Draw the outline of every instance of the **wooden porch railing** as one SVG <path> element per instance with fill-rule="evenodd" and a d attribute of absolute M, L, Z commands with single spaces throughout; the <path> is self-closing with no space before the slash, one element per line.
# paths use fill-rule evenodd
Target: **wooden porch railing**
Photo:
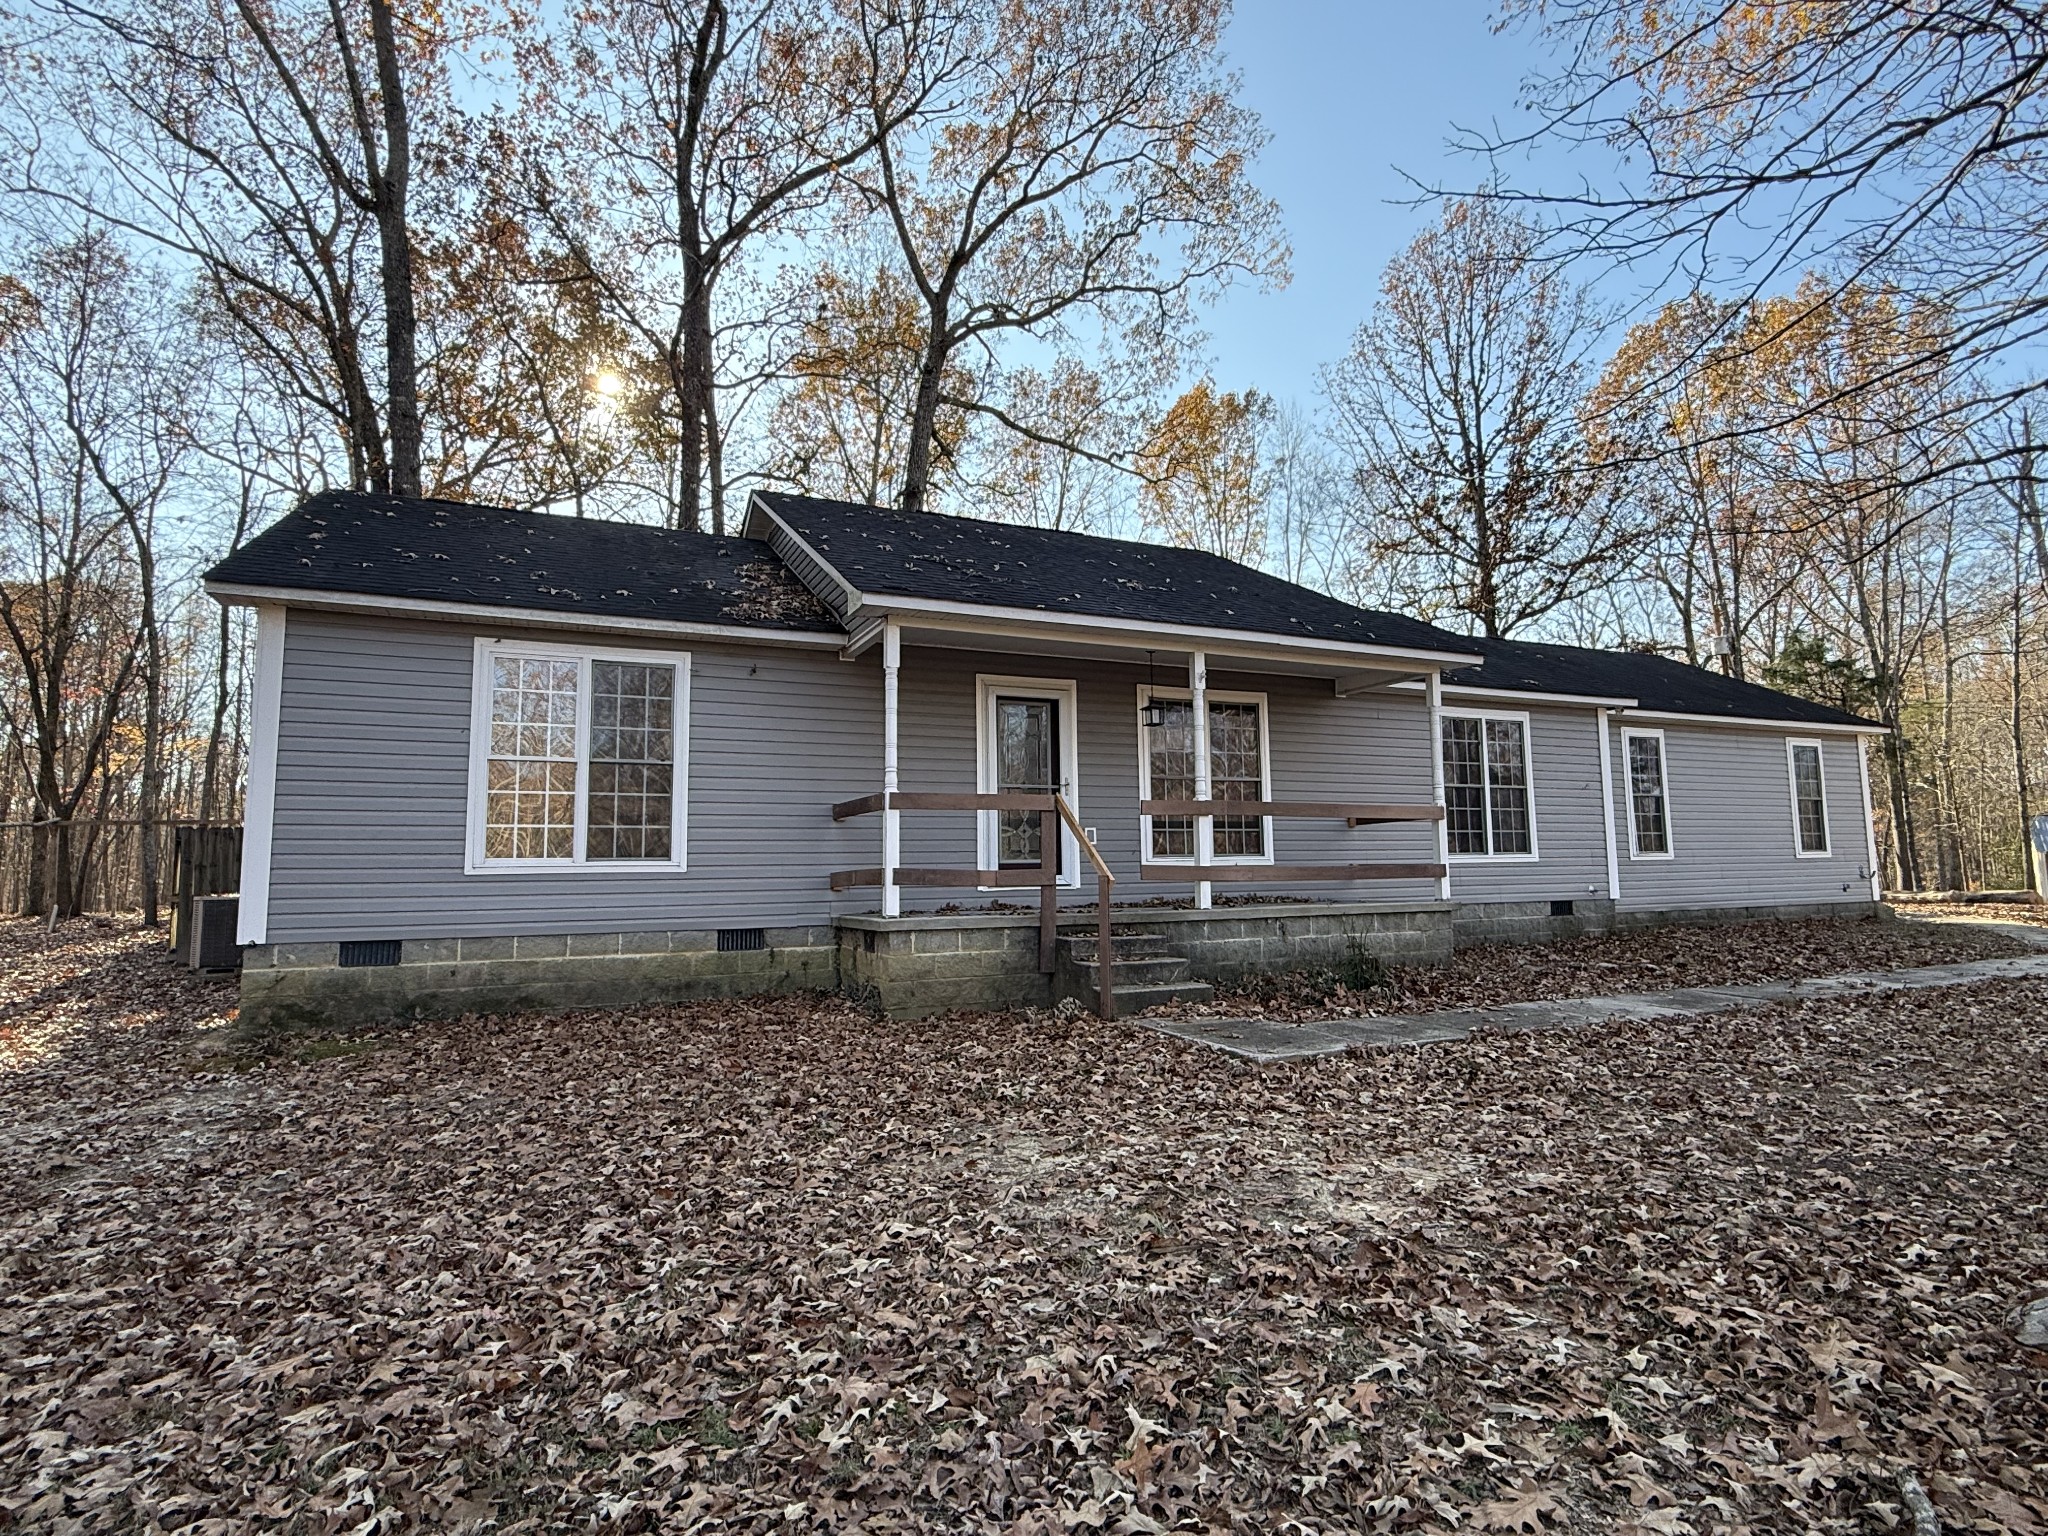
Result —
<path fill-rule="evenodd" d="M 1111 892 L 1116 880 L 1061 795 L 1053 794 L 1003 793 L 950 794 L 897 791 L 871 794 L 833 805 L 833 820 L 841 821 L 888 810 L 1034 812 L 1039 816 L 1041 859 L 1037 868 L 983 869 L 901 866 L 892 871 L 894 884 L 918 887 L 952 887 L 1037 888 L 1039 893 L 1040 971 L 1049 974 L 1056 970 L 1057 942 L 1058 828 L 1064 823 L 1095 870 L 1098 884 L 1098 1011 L 1106 1020 L 1115 1017 L 1111 982 Z M 829 879 L 834 891 L 883 884 L 883 869 L 876 867 L 834 872 Z"/>
<path fill-rule="evenodd" d="M 1434 804 L 1401 804 L 1243 800 L 1150 799 L 1139 802 L 1141 815 L 1157 817 L 1258 817 L 1344 820 L 1349 827 L 1415 822 L 1436 822 L 1444 819 L 1444 808 Z M 1141 862 L 1140 878 L 1145 881 L 1239 883 L 1442 879 L 1447 866 L 1436 862 L 1367 862 L 1318 865 L 1163 863 Z"/>

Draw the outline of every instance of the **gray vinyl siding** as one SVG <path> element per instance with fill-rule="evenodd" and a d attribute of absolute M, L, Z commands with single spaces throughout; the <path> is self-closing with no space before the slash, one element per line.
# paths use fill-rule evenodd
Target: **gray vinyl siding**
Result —
<path fill-rule="evenodd" d="M 830 907 L 824 876 L 833 868 L 874 860 L 864 823 L 833 824 L 825 807 L 870 787 L 880 755 L 879 669 L 840 661 L 834 651 L 773 646 L 640 644 L 615 634 L 579 637 L 586 642 L 690 654 L 687 870 L 632 872 L 595 869 L 468 875 L 463 870 L 468 795 L 470 694 L 477 627 L 335 616 L 292 610 L 288 618 L 284 657 L 268 937 L 275 943 L 375 937 L 451 937 L 721 926 L 797 926 L 822 921 Z"/>
<path fill-rule="evenodd" d="M 1451 860 L 1451 894 L 1457 902 L 1500 902 L 1581 899 L 1608 895 L 1597 715 L 1591 708 L 1529 707 L 1528 714 L 1528 763 L 1537 857 L 1534 861 L 1498 859 Z M 1523 713 L 1510 705 L 1500 712 Z"/>
<path fill-rule="evenodd" d="M 1856 738 L 1844 735 L 1805 737 L 1794 727 L 1783 732 L 1707 724 L 1663 724 L 1671 859 L 1633 859 L 1622 730 L 1630 724 L 1624 715 L 1613 722 L 1612 743 L 1618 863 L 1624 911 L 1869 901 L 1868 856 Z M 1821 745 L 1831 851 L 1827 857 L 1798 858 L 1787 759 L 1787 739 L 1817 739 Z"/>
<path fill-rule="evenodd" d="M 880 817 L 833 823 L 829 806 L 881 787 L 880 647 L 849 663 L 830 650 L 739 644 L 642 645 L 612 634 L 559 639 L 687 653 L 692 660 L 685 871 L 572 870 L 465 875 L 473 646 L 480 627 L 291 611 L 285 639 L 268 939 L 283 942 L 812 924 L 878 907 L 873 888 L 830 893 L 830 873 L 880 863 Z M 976 674 L 1079 679 L 1079 810 L 1119 878 L 1118 900 L 1187 895 L 1192 885 L 1139 882 L 1137 691 L 1144 669 L 1009 655 L 907 649 L 901 676 L 901 787 L 967 793 L 976 790 Z M 1269 693 L 1273 790 L 1278 798 L 1428 801 L 1427 712 L 1419 697 L 1384 694 L 1337 700 L 1328 682 L 1214 673 L 1213 688 Z M 1275 854 L 1284 863 L 1430 859 L 1435 836 L 1426 824 L 1351 830 L 1335 822 L 1278 822 Z M 978 856 L 972 815 L 903 814 L 904 863 L 973 868 Z M 1433 900 L 1431 881 L 1256 887 L 1335 899 Z M 988 892 L 906 889 L 906 910 L 988 901 Z M 1093 900 L 1092 879 L 1068 899 Z"/>
<path fill-rule="evenodd" d="M 849 612 L 845 584 L 809 552 L 781 523 L 770 520 L 768 542 L 775 553 L 810 591 L 843 621 Z"/>

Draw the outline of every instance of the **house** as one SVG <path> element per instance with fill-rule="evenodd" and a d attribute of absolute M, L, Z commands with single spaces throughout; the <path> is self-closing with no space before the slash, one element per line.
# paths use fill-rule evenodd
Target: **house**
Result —
<path fill-rule="evenodd" d="M 331 492 L 313 497 L 207 574 L 213 596 L 258 613 L 240 913 L 244 1017 L 255 1022 L 633 1002 L 804 988 L 851 989 L 896 1014 L 1082 999 L 1132 1009 L 1253 971 L 1335 962 L 1357 947 L 1395 961 L 1442 961 L 1459 942 L 1576 932 L 1699 914 L 1868 913 L 1877 901 L 1862 740 L 1877 727 L 1837 712 L 1655 657 L 1467 638 L 1398 614 L 1368 611 L 1198 551 L 761 492 L 750 501 L 742 537 L 718 537 L 436 501 Z"/>

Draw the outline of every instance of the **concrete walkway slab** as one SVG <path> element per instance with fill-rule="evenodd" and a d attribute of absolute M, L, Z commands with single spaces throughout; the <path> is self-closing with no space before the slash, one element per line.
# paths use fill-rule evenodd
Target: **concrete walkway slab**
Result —
<path fill-rule="evenodd" d="M 1254 1018 L 1138 1018 L 1134 1022 L 1170 1036 L 1260 1063 L 1300 1060 L 1358 1049 L 1389 1048 L 1465 1040 L 1479 1033 L 1580 1027 L 1615 1021 L 1702 1016 L 1742 1011 L 1794 999 L 1888 993 L 2048 976 L 2048 951 L 2025 956 L 1947 964 L 1885 972 L 1863 972 L 1792 981 L 1675 989 L 1663 992 L 1524 1002 L 1479 1009 L 1327 1019 L 1296 1023 Z M 2048 929 L 2029 933 L 2027 941 L 2048 950 Z"/>

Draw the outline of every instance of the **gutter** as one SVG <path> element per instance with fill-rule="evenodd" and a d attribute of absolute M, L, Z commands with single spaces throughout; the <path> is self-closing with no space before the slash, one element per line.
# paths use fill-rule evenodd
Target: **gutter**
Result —
<path fill-rule="evenodd" d="M 204 589 L 225 606 L 283 605 L 304 610 L 472 622 L 483 626 L 588 630 L 814 648 L 841 648 L 847 635 L 838 631 L 797 631 L 703 622 L 651 619 L 433 599 L 407 598 L 207 580 Z"/>

